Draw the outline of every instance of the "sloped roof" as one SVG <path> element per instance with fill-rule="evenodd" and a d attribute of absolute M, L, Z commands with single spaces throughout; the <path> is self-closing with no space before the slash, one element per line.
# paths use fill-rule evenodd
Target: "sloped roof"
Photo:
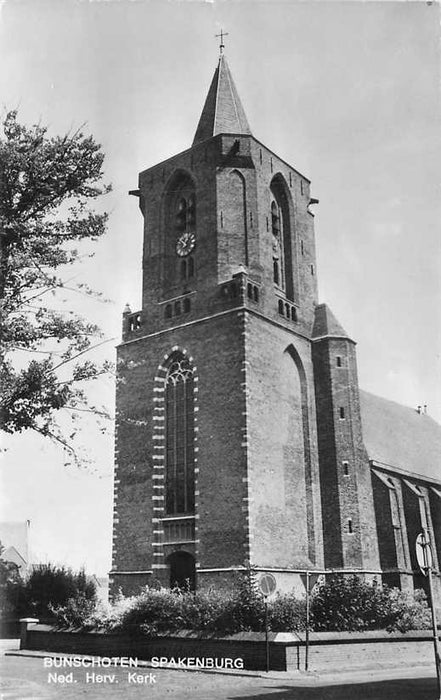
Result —
<path fill-rule="evenodd" d="M 8 546 L 2 554 L 2 558 L 4 561 L 11 562 L 15 564 L 20 568 L 24 568 L 27 566 L 27 562 L 14 546 Z"/>
<path fill-rule="evenodd" d="M 337 320 L 327 304 L 323 303 L 316 306 L 315 309 L 315 316 L 312 337 L 314 339 L 318 339 L 324 337 L 341 337 L 350 339 L 346 332 Z"/>
<path fill-rule="evenodd" d="M 28 563 L 29 555 L 29 521 L 4 521 L 0 523 L 0 541 L 5 548 L 13 546 L 23 559 Z"/>
<path fill-rule="evenodd" d="M 194 145 L 221 133 L 252 134 L 229 68 L 225 56 L 221 55 L 208 92 L 193 142 Z"/>
<path fill-rule="evenodd" d="M 416 410 L 360 390 L 360 403 L 364 442 L 370 459 L 380 462 L 386 465 L 418 474 L 425 477 L 441 480 L 441 426 L 428 415 L 420 414 Z"/>

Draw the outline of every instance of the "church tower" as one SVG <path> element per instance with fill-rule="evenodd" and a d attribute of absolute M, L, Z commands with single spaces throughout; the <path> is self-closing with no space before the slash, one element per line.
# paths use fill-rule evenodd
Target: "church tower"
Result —
<path fill-rule="evenodd" d="M 137 195 L 144 220 L 142 309 L 134 314 L 127 308 L 123 316 L 123 338 L 118 350 L 117 421 L 113 565 L 111 575 L 114 589 L 121 587 L 128 593 L 156 580 L 166 586 L 186 579 L 199 588 L 216 582 L 227 584 L 236 571 L 248 565 L 276 574 L 280 589 L 295 586 L 299 570 L 324 567 L 320 482 L 327 486 L 327 465 L 320 465 L 317 420 L 325 419 L 327 393 L 334 390 L 328 380 L 317 414 L 315 373 L 326 373 L 324 338 L 317 325 L 317 290 L 313 214 L 309 180 L 261 143 L 252 134 L 225 57 L 221 54 L 190 149 L 140 173 Z M 332 491 L 337 503 L 340 497 L 338 483 Z M 347 561 L 331 553 L 333 562 Z"/>

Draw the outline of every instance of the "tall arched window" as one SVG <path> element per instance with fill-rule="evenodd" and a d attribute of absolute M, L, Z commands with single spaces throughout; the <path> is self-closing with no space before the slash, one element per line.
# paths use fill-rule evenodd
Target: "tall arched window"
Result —
<path fill-rule="evenodd" d="M 272 239 L 273 263 L 273 280 L 276 286 L 284 291 L 288 299 L 294 300 L 293 252 L 292 237 L 292 204 L 291 196 L 284 178 L 278 173 L 273 179 L 270 187 L 271 197 L 270 212 Z"/>
<path fill-rule="evenodd" d="M 197 212 L 195 188 L 195 184 L 189 173 L 180 170 L 175 172 L 165 188 L 164 199 L 164 230 L 165 234 L 164 281 L 166 287 L 174 288 L 188 281 L 190 277 L 194 276 L 195 266 L 193 261 L 190 267 L 188 260 L 190 255 L 194 256 L 197 237 L 196 226 Z"/>
<path fill-rule="evenodd" d="M 280 208 L 274 198 L 271 203 L 271 228 L 273 239 L 273 282 L 279 287 L 283 289 L 285 288 L 284 281 L 284 256 L 282 230 L 282 216 Z"/>
<path fill-rule="evenodd" d="M 186 514 L 194 512 L 194 389 L 193 370 L 189 361 L 183 354 L 174 356 L 167 373 L 165 387 L 165 416 L 166 438 L 166 514 Z"/>

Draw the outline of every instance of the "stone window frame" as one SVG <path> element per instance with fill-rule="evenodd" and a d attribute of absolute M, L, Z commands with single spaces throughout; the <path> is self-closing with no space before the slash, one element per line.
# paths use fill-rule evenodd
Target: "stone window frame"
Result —
<path fill-rule="evenodd" d="M 165 511 L 167 515 L 188 515 L 194 513 L 194 411 L 193 388 L 193 369 L 188 357 L 176 352 L 169 363 L 164 385 L 165 465 Z"/>
<path fill-rule="evenodd" d="M 268 202 L 270 223 L 269 227 L 271 232 L 272 244 L 273 283 L 276 291 L 282 292 L 290 302 L 297 303 L 299 297 L 297 259 L 297 238 L 295 234 L 295 212 L 292 194 L 284 175 L 279 170 L 271 179 L 269 186 L 269 198 Z"/>
<path fill-rule="evenodd" d="M 163 356 L 163 360 L 158 366 L 154 380 L 154 401 L 153 420 L 152 490 L 152 530 L 153 534 L 152 543 L 153 557 L 152 570 L 158 571 L 167 569 L 163 541 L 164 533 L 163 520 L 169 517 L 165 511 L 165 477 L 166 455 L 165 426 L 165 383 L 169 365 L 177 354 L 187 357 L 193 371 L 194 435 L 194 511 L 192 515 L 195 519 L 195 558 L 198 559 L 198 476 L 199 472 L 198 461 L 198 376 L 197 367 L 192 357 L 184 347 L 175 345 Z"/>

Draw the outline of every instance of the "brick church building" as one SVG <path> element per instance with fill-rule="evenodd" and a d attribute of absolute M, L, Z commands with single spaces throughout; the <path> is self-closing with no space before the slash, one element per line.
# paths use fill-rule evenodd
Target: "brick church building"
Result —
<path fill-rule="evenodd" d="M 118 352 L 115 494 L 112 586 L 130 594 L 149 582 L 168 585 L 188 579 L 197 587 L 228 583 L 236 572 L 249 565 L 275 574 L 280 591 L 299 586 L 299 572 L 325 569 L 364 570 L 402 588 L 426 585 L 416 562 L 415 539 L 424 526 L 432 539 L 435 571 L 441 560 L 441 484 L 438 462 L 441 451 L 441 428 L 422 410 L 413 410 L 359 390 L 355 345 L 327 305 L 318 301 L 311 181 L 253 137 L 225 57 L 221 54 L 190 149 L 140 173 L 137 195 L 144 222 L 142 310 L 134 313 L 127 307 L 123 315 L 123 336 Z"/>

